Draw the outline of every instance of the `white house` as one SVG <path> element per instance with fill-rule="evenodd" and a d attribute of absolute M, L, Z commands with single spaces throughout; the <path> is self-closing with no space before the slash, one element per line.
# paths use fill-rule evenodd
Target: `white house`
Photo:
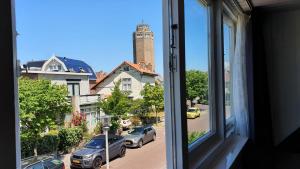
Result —
<path fill-rule="evenodd" d="M 66 85 L 68 89 L 68 95 L 72 104 L 73 112 L 78 111 L 86 113 L 87 117 L 87 125 L 89 129 L 93 129 L 96 126 L 97 118 L 100 117 L 100 113 L 97 108 L 97 104 L 101 96 L 97 94 L 91 94 L 90 89 L 90 84 L 96 81 L 96 76 L 93 70 L 89 65 L 82 61 L 63 57 L 56 56 L 52 56 L 49 60 L 35 61 L 31 61 L 24 65 L 25 70 L 22 71 L 22 76 L 28 77 L 32 79 L 46 79 L 50 80 L 52 84 L 62 85 Z M 70 121 L 72 116 L 68 115 L 67 114 L 66 121 Z"/>
<path fill-rule="evenodd" d="M 130 62 L 126 61 L 122 63 L 98 82 L 95 86 L 92 87 L 92 89 L 95 93 L 100 94 L 102 98 L 104 98 L 110 95 L 111 95 L 112 90 L 114 87 L 116 82 L 121 81 L 120 89 L 124 91 L 129 91 L 130 93 L 129 97 L 134 98 L 132 99 L 142 98 L 141 94 L 140 93 L 146 83 L 154 84 L 155 82 L 155 78 L 157 74 L 151 71 L 142 63 L 138 64 L 134 64 Z"/>

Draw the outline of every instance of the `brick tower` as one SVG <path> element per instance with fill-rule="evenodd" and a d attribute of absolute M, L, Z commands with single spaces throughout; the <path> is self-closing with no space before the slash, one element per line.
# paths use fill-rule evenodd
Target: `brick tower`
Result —
<path fill-rule="evenodd" d="M 133 34 L 133 49 L 134 63 L 137 64 L 143 65 L 149 70 L 153 72 L 155 72 L 154 52 L 154 35 L 152 31 L 150 29 L 149 25 L 145 24 L 142 23 L 142 24 L 137 25 L 136 30 Z"/>

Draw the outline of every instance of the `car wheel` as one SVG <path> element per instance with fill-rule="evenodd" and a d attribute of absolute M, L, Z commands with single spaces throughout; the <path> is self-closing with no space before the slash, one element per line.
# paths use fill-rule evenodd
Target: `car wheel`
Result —
<path fill-rule="evenodd" d="M 100 169 L 102 165 L 102 161 L 101 157 L 96 157 L 93 162 L 93 169 Z"/>
<path fill-rule="evenodd" d="M 156 139 L 156 134 L 154 134 L 152 138 L 152 141 L 155 141 Z"/>
<path fill-rule="evenodd" d="M 138 143 L 138 147 L 141 148 L 143 145 L 143 141 L 141 139 Z"/>
<path fill-rule="evenodd" d="M 126 152 L 126 147 L 124 146 L 122 146 L 120 152 L 119 156 L 121 157 L 121 158 L 125 156 Z"/>

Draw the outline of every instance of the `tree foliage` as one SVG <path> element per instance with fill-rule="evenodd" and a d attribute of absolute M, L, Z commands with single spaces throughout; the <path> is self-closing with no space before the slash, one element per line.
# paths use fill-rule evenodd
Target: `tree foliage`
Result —
<path fill-rule="evenodd" d="M 142 91 L 141 90 L 141 95 L 142 95 L 144 100 L 144 104 L 149 108 L 153 110 L 152 111 L 156 113 L 156 118 L 158 121 L 157 114 L 158 112 L 162 110 L 163 110 L 164 106 L 164 92 L 162 86 L 155 83 L 155 85 L 151 85 L 150 83 L 146 83 Z M 156 122 L 157 124 L 157 121 Z"/>
<path fill-rule="evenodd" d="M 186 95 L 187 99 L 192 100 L 198 97 L 199 97 L 199 102 L 203 104 L 208 104 L 208 73 L 197 70 L 190 70 L 186 72 Z"/>
<path fill-rule="evenodd" d="M 131 101 L 128 97 L 128 93 L 120 90 L 120 85 L 121 81 L 119 81 L 115 83 L 111 96 L 110 96 L 106 99 L 101 100 L 99 103 L 99 107 L 107 114 L 112 116 L 111 122 L 113 126 L 112 125 L 111 129 L 114 130 L 119 127 L 119 125 L 118 120 L 124 116 L 131 111 Z"/>
<path fill-rule="evenodd" d="M 70 112 L 71 108 L 68 102 L 67 95 L 67 90 L 66 86 L 57 85 L 51 84 L 50 80 L 31 80 L 27 78 L 19 78 L 19 95 L 20 113 L 21 131 L 22 135 L 31 138 L 35 142 L 40 138 L 41 134 L 47 129 L 55 129 L 57 124 L 58 125 L 62 124 L 66 113 Z"/>

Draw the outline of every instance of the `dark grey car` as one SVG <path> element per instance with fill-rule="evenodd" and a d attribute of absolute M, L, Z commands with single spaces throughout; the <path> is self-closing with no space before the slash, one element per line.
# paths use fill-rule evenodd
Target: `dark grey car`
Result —
<path fill-rule="evenodd" d="M 151 126 L 139 126 L 141 127 L 136 127 L 132 130 L 127 133 L 129 134 L 125 136 L 125 145 L 128 147 L 137 147 L 141 148 L 143 145 L 144 144 L 151 141 L 155 141 L 156 137 L 156 133 L 155 129 Z"/>
<path fill-rule="evenodd" d="M 70 160 L 71 164 L 71 168 L 92 168 L 97 169 L 101 167 L 102 163 L 106 161 L 105 142 L 105 135 L 99 135 L 90 140 L 84 147 L 76 151 L 71 155 Z M 108 139 L 109 145 L 109 157 L 110 159 L 114 158 L 118 156 L 122 157 L 125 156 L 126 151 L 126 147 L 124 143 L 124 137 L 115 135 L 109 135 Z"/>

